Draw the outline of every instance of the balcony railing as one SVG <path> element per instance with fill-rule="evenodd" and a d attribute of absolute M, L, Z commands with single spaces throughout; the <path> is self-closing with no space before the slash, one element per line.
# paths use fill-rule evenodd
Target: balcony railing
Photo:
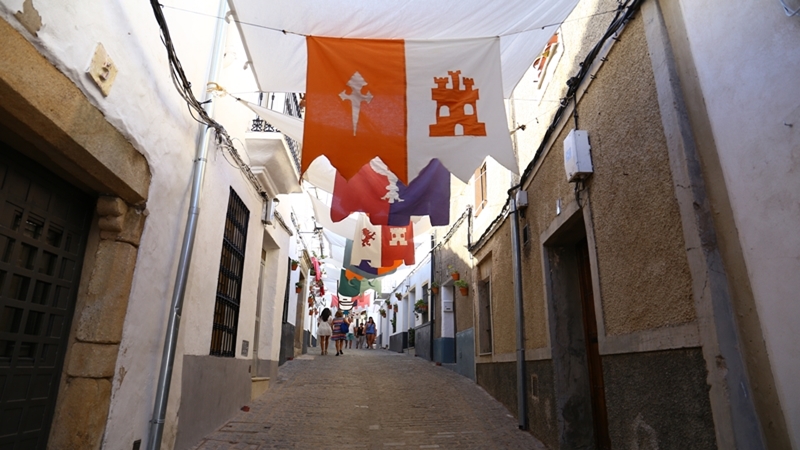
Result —
<path fill-rule="evenodd" d="M 286 96 L 284 103 L 284 109 L 283 113 L 293 117 L 302 118 L 302 112 L 300 106 L 299 95 L 292 93 Z M 300 172 L 301 150 L 301 145 L 296 141 L 283 133 L 283 136 L 290 151 L 298 172 Z M 281 131 L 258 116 L 253 120 L 250 132 L 276 132 L 280 133 Z"/>

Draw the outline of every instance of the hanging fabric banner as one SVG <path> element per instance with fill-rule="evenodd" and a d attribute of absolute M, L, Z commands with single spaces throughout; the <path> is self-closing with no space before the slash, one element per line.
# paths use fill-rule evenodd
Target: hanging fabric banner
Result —
<path fill-rule="evenodd" d="M 309 195 L 314 213 L 314 218 L 323 228 L 343 237 L 351 238 L 355 235 L 359 220 L 354 217 L 349 217 L 339 222 L 334 222 L 330 219 L 331 215 L 330 207 L 312 195 Z M 431 228 L 429 217 L 425 216 L 420 218 L 414 218 L 413 223 L 413 236 L 419 236 L 428 232 Z M 363 217 L 363 214 L 358 215 Z"/>
<path fill-rule="evenodd" d="M 352 257 L 352 251 L 354 243 L 352 239 L 347 239 L 344 254 L 344 268 L 358 275 L 368 279 L 372 279 L 391 274 L 396 272 L 397 268 L 404 264 L 402 260 L 394 262 L 388 266 L 384 267 L 374 267 L 369 261 L 363 260 L 355 261 Z"/>
<path fill-rule="evenodd" d="M 366 216 L 362 215 L 359 219 L 356 236 L 353 240 L 353 247 L 350 261 L 350 265 L 360 265 L 364 260 L 373 266 L 386 267 L 400 261 L 407 265 L 413 265 L 415 261 L 413 234 L 412 226 L 397 227 L 373 225 Z"/>
<path fill-rule="evenodd" d="M 371 289 L 381 293 L 381 281 L 377 279 L 366 279 L 348 270 L 342 270 L 340 273 L 340 280 L 338 294 L 344 297 L 355 297 Z"/>
<path fill-rule="evenodd" d="M 505 115 L 500 59 L 500 41 L 498 37 L 448 40 L 390 40 L 306 37 L 308 59 L 306 83 L 306 111 L 301 168 L 304 172 L 313 160 L 324 154 L 345 179 L 349 179 L 376 156 L 404 183 L 418 175 L 432 159 L 439 159 L 450 172 L 466 182 L 488 154 L 510 170 L 517 171 L 517 164 L 512 149 Z"/>
<path fill-rule="evenodd" d="M 381 267 L 377 268 L 373 267 L 367 262 L 363 261 L 357 266 L 349 264 L 351 257 L 353 241 L 349 239 L 339 236 L 327 230 L 322 230 L 331 247 L 331 257 L 336 262 L 325 261 L 337 270 L 346 269 L 366 278 L 371 279 L 394 273 L 399 266 L 402 265 L 402 261 L 398 261 L 390 267 Z"/>
<path fill-rule="evenodd" d="M 343 220 L 353 212 L 363 212 L 368 214 L 371 223 L 377 225 L 403 226 L 408 224 L 413 216 L 429 216 L 432 226 L 444 226 L 449 224 L 450 180 L 450 174 L 437 158 L 432 160 L 409 185 L 403 184 L 385 165 L 381 160 L 376 158 L 366 165 L 349 181 L 340 174 L 336 173 L 331 210 L 331 219 L 335 222 Z"/>

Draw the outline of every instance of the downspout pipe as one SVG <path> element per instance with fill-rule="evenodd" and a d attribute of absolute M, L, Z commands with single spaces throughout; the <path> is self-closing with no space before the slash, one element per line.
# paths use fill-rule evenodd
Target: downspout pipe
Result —
<path fill-rule="evenodd" d="M 527 399 L 525 359 L 524 315 L 523 300 L 521 258 L 521 253 L 519 236 L 518 207 L 515 193 L 522 187 L 518 185 L 509 189 L 511 222 L 512 263 L 514 276 L 514 291 L 516 327 L 517 385 L 518 399 L 518 419 L 519 429 L 528 430 L 527 413 Z"/>
<path fill-rule="evenodd" d="M 193 164 L 191 196 L 175 281 L 161 363 L 155 401 L 148 439 L 147 450 L 159 450 L 161 446 L 178 336 L 182 308 L 185 294 L 189 268 L 197 229 L 200 199 L 210 143 L 210 133 L 208 127 L 204 127 L 198 132 L 195 158 Z M 215 31 L 214 43 L 208 73 L 208 81 L 213 81 L 218 78 L 220 62 L 224 48 L 224 34 L 225 20 L 218 19 Z M 224 18 L 227 11 L 227 0 L 220 0 L 217 17 Z M 208 102 L 203 105 L 210 117 L 213 112 L 213 102 Z M 205 100 L 209 99 L 209 94 L 205 94 Z"/>
<path fill-rule="evenodd" d="M 431 291 L 431 297 L 429 301 L 429 309 L 431 312 L 431 322 L 430 353 L 431 361 L 435 361 L 434 352 L 435 327 L 436 325 L 436 308 L 437 302 L 435 298 L 433 298 L 433 294 Z M 433 232 L 431 234 L 431 248 L 430 271 L 430 287 L 435 280 L 435 236 Z M 409 305 L 409 310 L 411 306 Z M 415 340 L 416 342 L 416 335 Z"/>

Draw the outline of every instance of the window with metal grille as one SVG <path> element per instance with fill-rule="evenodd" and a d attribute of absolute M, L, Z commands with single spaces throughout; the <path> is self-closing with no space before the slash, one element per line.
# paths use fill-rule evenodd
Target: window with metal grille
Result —
<path fill-rule="evenodd" d="M 244 255 L 249 217 L 249 210 L 231 187 L 225 226 L 221 256 L 216 299 L 214 313 L 210 354 L 216 356 L 231 357 L 235 356 L 242 278 L 244 263 Z"/>

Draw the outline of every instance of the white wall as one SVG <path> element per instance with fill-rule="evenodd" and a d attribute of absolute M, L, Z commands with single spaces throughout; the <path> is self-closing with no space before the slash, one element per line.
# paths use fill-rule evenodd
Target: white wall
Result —
<path fill-rule="evenodd" d="M 416 248 L 415 255 L 416 264 L 411 271 L 405 271 L 392 278 L 387 278 L 388 283 L 394 282 L 398 287 L 394 290 L 402 295 L 402 300 L 398 301 L 393 293 L 390 297 L 392 304 L 398 306 L 396 331 L 392 334 L 390 324 L 388 330 L 390 335 L 404 332 L 423 323 L 422 316 L 416 317 L 413 312 L 415 302 L 423 297 L 423 289 L 429 289 L 431 269 L 430 262 L 430 235 L 426 234 L 414 239 L 419 244 Z M 393 317 L 390 312 L 388 318 Z"/>
<path fill-rule="evenodd" d="M 800 276 L 800 160 L 800 49 L 800 17 L 787 18 L 777 1 L 765 0 L 737 3 L 735 7 L 723 2 L 680 0 L 692 52 L 718 152 L 774 376 L 794 448 L 800 448 L 800 347 L 800 336 L 797 332 L 797 320 L 800 315 Z"/>
<path fill-rule="evenodd" d="M 68 76 L 106 117 L 147 159 L 152 175 L 147 211 L 149 215 L 142 236 L 113 387 L 110 411 L 103 446 L 109 448 L 128 448 L 135 439 L 146 440 L 153 403 L 175 273 L 186 219 L 193 157 L 199 125 L 190 117 L 170 78 L 165 49 L 160 40 L 160 33 L 149 2 L 70 2 L 39 0 L 33 2 L 44 23 L 36 36 L 31 36 L 12 15 L 22 9 L 23 0 L 0 0 L 0 16 L 27 37 L 47 59 Z M 232 185 L 251 211 L 242 297 L 241 317 L 254 316 L 261 244 L 260 201 L 242 176 L 217 151 L 212 151 L 209 160 L 194 256 L 190 270 L 179 351 L 189 354 L 208 354 L 214 296 L 228 188 Z M 216 20 L 218 1 L 168 0 L 165 4 L 202 13 L 194 14 L 168 8 L 164 10 L 179 57 L 198 98 L 202 99 Z M 108 97 L 104 97 L 85 73 L 97 43 L 102 43 L 119 71 Z M 238 356 L 242 339 L 253 341 L 253 321 L 241 320 L 237 345 Z M 220 120 L 234 136 L 248 124 L 225 123 L 221 110 Z M 180 394 L 179 386 L 173 385 L 172 410 Z M 180 361 L 178 357 L 176 379 L 180 379 Z"/>

